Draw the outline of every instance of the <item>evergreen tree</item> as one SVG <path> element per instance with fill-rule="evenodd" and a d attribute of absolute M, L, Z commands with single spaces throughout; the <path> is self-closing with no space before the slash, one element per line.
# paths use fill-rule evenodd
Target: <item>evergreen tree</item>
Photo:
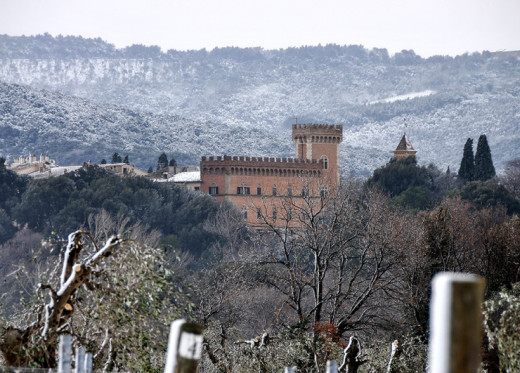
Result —
<path fill-rule="evenodd" d="M 168 166 L 168 160 L 167 156 L 164 152 L 159 156 L 157 164 L 157 170 L 159 170 Z"/>
<path fill-rule="evenodd" d="M 492 160 L 490 149 L 488 144 L 486 135 L 481 135 L 479 138 L 476 151 L 475 158 L 474 180 L 485 181 L 492 178 L 496 175 L 494 166 Z"/>
<path fill-rule="evenodd" d="M 172 157 L 169 162 L 169 166 L 173 166 L 171 167 L 177 166 L 177 163 L 174 157 Z"/>
<path fill-rule="evenodd" d="M 473 151 L 473 139 L 468 138 L 464 146 L 463 155 L 458 173 L 459 178 L 465 181 L 470 181 L 474 180 L 474 169 L 475 167 Z"/>
<path fill-rule="evenodd" d="M 116 152 L 115 152 L 112 157 L 111 162 L 112 163 L 122 163 L 122 159 L 120 155 Z"/>
<path fill-rule="evenodd" d="M 151 165 L 148 169 L 147 173 L 149 174 L 153 173 L 153 168 Z"/>
<path fill-rule="evenodd" d="M 103 158 L 100 163 L 101 164 L 106 164 L 107 163 L 106 159 Z"/>
<path fill-rule="evenodd" d="M 123 160 L 123 163 L 129 164 L 129 159 L 128 155 L 126 155 Z"/>

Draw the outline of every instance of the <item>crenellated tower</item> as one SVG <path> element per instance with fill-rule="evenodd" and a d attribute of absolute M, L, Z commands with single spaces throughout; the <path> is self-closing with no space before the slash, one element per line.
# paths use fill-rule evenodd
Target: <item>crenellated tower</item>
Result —
<path fill-rule="evenodd" d="M 331 181 L 339 185 L 340 153 L 340 144 L 343 139 L 343 129 L 342 125 L 308 124 L 293 124 L 292 129 L 292 138 L 295 145 L 296 157 L 302 159 L 315 159 L 323 162 L 324 175 L 329 175 Z"/>

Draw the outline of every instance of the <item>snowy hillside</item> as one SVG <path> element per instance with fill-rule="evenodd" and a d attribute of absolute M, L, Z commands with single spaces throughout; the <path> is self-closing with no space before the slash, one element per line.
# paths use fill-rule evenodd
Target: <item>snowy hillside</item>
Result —
<path fill-rule="evenodd" d="M 520 156 L 520 61 L 516 55 L 486 52 L 453 57 L 437 56 L 424 60 L 411 51 L 404 51 L 390 57 L 385 49 L 368 50 L 360 46 L 341 46 L 333 45 L 275 50 L 228 48 L 181 52 L 172 50 L 164 53 L 157 47 L 134 46 L 119 50 L 101 40 L 43 35 L 34 37 L 18 37 L 0 36 L 0 81 L 34 87 L 85 98 L 91 101 L 124 107 L 135 113 L 153 113 L 155 119 L 164 116 L 201 123 L 212 122 L 211 126 L 200 125 L 200 136 L 205 136 L 205 131 L 218 126 L 230 131 L 234 127 L 244 138 L 225 139 L 233 142 L 238 154 L 251 154 L 259 147 L 276 155 L 291 155 L 289 125 L 294 122 L 333 123 L 343 124 L 345 129 L 342 150 L 344 171 L 366 174 L 387 161 L 400 138 L 406 122 L 408 133 L 422 163 L 435 163 L 441 168 L 458 169 L 464 143 L 468 137 L 476 138 L 483 133 L 487 133 L 496 166 L 500 170 L 508 159 Z M 198 149 L 196 143 L 191 148 L 179 149 L 179 153 L 192 154 Z M 124 144 L 127 148 L 144 146 L 146 144 Z M 253 140 L 256 133 L 263 135 Z"/>
<path fill-rule="evenodd" d="M 199 122 L 175 116 L 140 113 L 109 105 L 95 104 L 86 100 L 20 86 L 0 83 L 0 156 L 6 157 L 12 162 L 14 157 L 21 155 L 48 153 L 61 165 L 80 164 L 89 160 L 98 162 L 103 158 L 109 159 L 114 152 L 124 155 L 128 154 L 132 164 L 145 169 L 156 164 L 158 155 L 164 151 L 176 158 L 180 164 L 199 164 L 201 155 L 239 154 L 253 154 L 261 156 L 282 152 L 286 157 L 292 150 L 289 131 L 285 144 L 281 144 L 260 129 L 250 130 L 232 128 L 226 125 L 207 122 Z M 257 141 L 260 137 L 264 141 Z"/>

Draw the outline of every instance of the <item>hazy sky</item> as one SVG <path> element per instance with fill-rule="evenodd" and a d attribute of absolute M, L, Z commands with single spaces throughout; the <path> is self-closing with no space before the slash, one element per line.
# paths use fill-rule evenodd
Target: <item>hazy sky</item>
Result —
<path fill-rule="evenodd" d="M 342 45 L 361 44 L 368 48 L 387 48 L 391 54 L 407 48 L 425 57 L 436 54 L 451 54 L 487 50 L 520 50 L 520 0 L 293 0 L 37 0 L 0 0 L 0 34 L 17 35 L 32 35 L 47 32 L 53 35 L 80 35 L 84 37 L 99 37 L 119 47 L 135 44 L 158 45 L 165 51 L 169 49 L 183 50 L 232 46 L 246 47 L 255 46 L 272 49 L 294 46 L 334 43 Z"/>

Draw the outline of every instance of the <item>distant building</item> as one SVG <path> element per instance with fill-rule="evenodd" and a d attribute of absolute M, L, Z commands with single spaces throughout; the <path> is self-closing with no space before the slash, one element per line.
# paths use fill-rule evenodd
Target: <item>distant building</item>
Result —
<path fill-rule="evenodd" d="M 417 152 L 412 146 L 406 135 L 406 133 L 404 133 L 397 147 L 393 152 L 395 158 L 398 159 L 404 158 L 410 156 L 414 156 Z"/>
<path fill-rule="evenodd" d="M 26 175 L 30 176 L 34 174 L 46 172 L 55 167 L 56 167 L 55 161 L 50 158 L 49 154 L 40 154 L 39 159 L 35 154 L 31 154 L 27 157 L 22 155 L 19 157 L 15 157 L 13 163 L 7 163 L 6 167 L 20 175 Z"/>
<path fill-rule="evenodd" d="M 197 171 L 192 171 L 180 172 L 174 175 L 168 179 L 168 182 L 172 182 L 176 184 L 184 186 L 188 189 L 196 191 L 200 191 L 201 184 L 201 180 L 200 171 L 196 170 Z"/>
<path fill-rule="evenodd" d="M 75 171 L 83 167 L 93 165 L 91 161 L 82 165 L 58 166 L 54 160 L 50 158 L 48 154 L 46 155 L 41 154 L 39 158 L 32 154 L 28 157 L 22 156 L 14 158 L 14 162 L 10 164 L 7 164 L 7 168 L 15 172 L 20 175 L 26 175 L 33 178 L 39 179 L 63 175 L 64 174 Z M 147 175 L 145 172 L 131 165 L 124 163 L 117 163 L 113 164 L 99 164 L 98 166 L 120 175 L 125 176 L 143 176 Z"/>
<path fill-rule="evenodd" d="M 339 172 L 340 155 L 339 146 L 342 141 L 342 125 L 302 124 L 294 124 L 292 128 L 292 138 L 295 145 L 295 158 L 252 157 L 234 156 L 203 157 L 200 164 L 201 186 L 201 191 L 211 195 L 220 200 L 228 200 L 238 206 L 242 211 L 249 225 L 261 225 L 265 215 L 274 222 L 278 219 L 291 220 L 290 212 L 282 208 L 283 199 L 289 197 L 295 201 L 307 195 L 319 196 L 338 186 L 340 177 Z"/>
<path fill-rule="evenodd" d="M 143 171 L 136 167 L 126 163 L 114 163 L 112 164 L 99 164 L 98 166 L 115 173 L 124 176 L 144 176 L 149 175 Z M 89 160 L 89 165 L 93 164 Z"/>

